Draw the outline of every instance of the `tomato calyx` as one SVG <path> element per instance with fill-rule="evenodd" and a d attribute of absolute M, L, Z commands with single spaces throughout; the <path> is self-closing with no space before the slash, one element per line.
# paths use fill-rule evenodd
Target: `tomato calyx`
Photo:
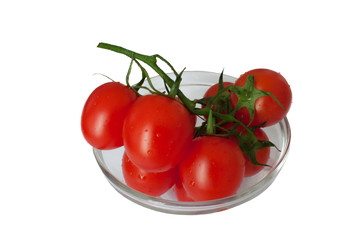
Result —
<path fill-rule="evenodd" d="M 200 104 L 205 108 L 212 108 L 212 110 L 217 112 L 219 113 L 223 113 L 228 114 L 232 112 L 233 108 L 231 102 L 231 93 L 228 91 L 222 89 L 226 88 L 224 87 L 223 78 L 223 71 L 222 71 L 219 77 L 218 86 L 218 93 L 214 96 L 209 97 L 205 97 L 201 99 L 196 99 L 194 100 L 195 102 Z"/>
<path fill-rule="evenodd" d="M 223 70 L 221 73 L 218 81 L 219 86 L 217 94 L 211 97 L 191 100 L 184 95 L 180 88 L 183 73 L 185 68 L 179 73 L 175 69 L 167 60 L 158 54 L 152 55 L 145 55 L 117 46 L 105 43 L 99 43 L 97 47 L 120 53 L 132 59 L 126 77 L 126 81 L 127 85 L 137 92 L 142 88 L 147 90 L 152 94 L 162 95 L 174 99 L 178 99 L 187 109 L 190 113 L 199 117 L 203 120 L 202 124 L 195 128 L 194 138 L 205 135 L 222 137 L 227 138 L 231 137 L 235 138 L 240 148 L 254 165 L 268 166 L 269 165 L 259 163 L 256 159 L 255 152 L 264 147 L 276 147 L 272 142 L 259 140 L 255 137 L 254 128 L 248 127 L 254 118 L 255 110 L 255 102 L 259 97 L 270 96 L 284 109 L 280 102 L 269 92 L 261 90 L 255 88 L 254 75 L 248 75 L 244 87 L 232 85 L 224 87 L 223 82 Z M 164 81 L 165 91 L 161 92 L 155 88 L 147 71 L 140 62 L 144 63 L 154 70 Z M 142 79 L 136 84 L 130 87 L 129 80 L 131 71 L 134 61 L 142 72 Z M 245 125 L 242 121 L 242 119 L 238 119 L 235 115 L 237 111 L 245 107 L 249 111 L 250 117 L 250 123 Z M 163 61 L 171 70 L 175 76 L 175 81 L 161 69 L 156 62 L 159 60 Z M 235 94 L 238 100 L 235 105 L 231 103 L 231 94 Z M 146 79 L 149 87 L 142 86 Z M 237 132 L 240 126 L 243 132 Z M 231 128 L 226 127 L 228 124 L 232 124 Z"/>
<path fill-rule="evenodd" d="M 270 165 L 259 163 L 256 158 L 256 151 L 263 148 L 270 147 L 274 147 L 277 149 L 275 145 L 271 142 L 269 141 L 259 140 L 255 135 L 254 130 L 250 131 L 248 131 L 247 130 L 245 134 L 233 133 L 236 138 L 239 144 L 239 146 L 244 153 L 248 157 L 252 164 L 260 166 L 272 167 Z"/>
<path fill-rule="evenodd" d="M 234 113 L 244 107 L 246 107 L 250 114 L 250 123 L 251 123 L 254 117 L 255 111 L 255 102 L 258 98 L 266 96 L 271 96 L 280 106 L 280 107 L 284 109 L 284 108 L 280 102 L 269 92 L 261 90 L 255 88 L 254 77 L 253 75 L 248 75 L 247 77 L 247 81 L 244 86 L 245 87 L 234 86 L 236 85 L 230 86 L 229 85 L 229 90 L 233 92 L 238 97 L 238 101 L 234 109 Z"/>

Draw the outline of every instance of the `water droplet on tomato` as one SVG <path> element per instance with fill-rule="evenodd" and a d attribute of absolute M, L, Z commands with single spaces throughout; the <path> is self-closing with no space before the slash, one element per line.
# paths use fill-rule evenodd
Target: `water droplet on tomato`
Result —
<path fill-rule="evenodd" d="M 146 132 L 148 132 L 148 129 L 143 130 Z"/>
<path fill-rule="evenodd" d="M 140 175 L 139 174 L 138 178 L 143 181 L 146 179 L 146 176 Z"/>
<path fill-rule="evenodd" d="M 192 180 L 190 184 L 193 188 L 195 186 L 195 182 L 193 181 Z"/>
<path fill-rule="evenodd" d="M 160 135 L 159 133 L 158 133 L 156 133 L 156 137 L 158 137 L 159 139 Z"/>
<path fill-rule="evenodd" d="M 152 155 L 152 151 L 150 150 L 148 150 L 147 153 L 148 155 Z"/>

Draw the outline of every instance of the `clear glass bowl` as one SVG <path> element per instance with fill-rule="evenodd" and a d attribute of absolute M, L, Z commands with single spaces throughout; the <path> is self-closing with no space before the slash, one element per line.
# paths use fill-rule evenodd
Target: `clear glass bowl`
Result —
<path fill-rule="evenodd" d="M 266 133 L 271 141 L 275 144 L 280 151 L 275 148 L 271 148 L 270 159 L 268 164 L 273 167 L 266 167 L 257 174 L 248 178 L 244 178 L 241 186 L 236 195 L 229 197 L 210 201 L 194 202 L 182 202 L 177 200 L 172 189 L 159 197 L 155 197 L 149 196 L 132 189 L 126 185 L 122 172 L 122 156 L 124 152 L 124 147 L 112 150 L 103 150 L 93 149 L 95 157 L 100 167 L 110 184 L 121 194 L 132 201 L 138 204 L 151 209 L 163 212 L 177 214 L 202 214 L 220 211 L 228 209 L 249 201 L 260 194 L 270 186 L 278 174 L 286 160 L 288 154 L 291 136 L 289 121 L 285 118 L 280 123 L 263 129 Z M 196 71 L 183 72 L 183 80 L 180 88 L 189 99 L 201 98 L 207 89 L 212 85 L 218 82 L 219 73 Z M 151 79 L 156 88 L 161 90 L 164 86 L 162 79 L 158 76 Z M 224 75 L 224 81 L 231 82 L 235 82 L 236 78 L 230 76 Z"/>

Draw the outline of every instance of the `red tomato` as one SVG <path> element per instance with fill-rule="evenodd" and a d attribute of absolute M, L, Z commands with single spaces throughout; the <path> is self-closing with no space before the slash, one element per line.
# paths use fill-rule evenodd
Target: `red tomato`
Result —
<path fill-rule="evenodd" d="M 164 172 L 160 172 L 156 173 L 143 170 L 134 165 L 129 158 L 125 152 L 123 156 L 122 166 L 123 174 L 126 184 L 133 189 L 148 195 L 156 197 L 161 195 L 168 191 L 176 182 L 178 178 L 178 170 L 175 168 Z"/>
<path fill-rule="evenodd" d="M 209 97 L 213 97 L 214 96 L 218 93 L 219 86 L 218 82 L 217 84 L 212 85 L 205 93 L 203 97 L 205 98 Z M 237 96 L 233 93 L 229 91 L 228 91 L 230 94 L 230 101 L 232 108 L 234 108 L 237 102 Z M 228 82 L 223 82 L 223 87 L 225 88 L 231 85 L 234 85 L 234 83 Z M 223 113 L 225 113 L 224 111 Z"/>
<path fill-rule="evenodd" d="M 123 145 L 122 132 L 123 124 L 126 114 L 130 107 L 135 101 L 137 98 L 136 92 L 124 85 L 118 82 L 108 82 L 96 88 L 88 98 L 83 109 L 81 120 L 81 124 L 82 132 L 85 138 L 90 145 L 98 149 L 114 149 Z"/>
<path fill-rule="evenodd" d="M 261 171 L 264 167 L 264 166 L 255 165 L 249 160 L 247 156 L 244 157 L 246 158 L 245 165 L 245 177 L 249 177 L 254 175 Z M 256 154 L 256 159 L 259 163 L 263 164 L 267 164 L 268 161 L 270 156 L 270 150 L 269 146 L 264 148 L 258 149 L 255 154 Z M 269 139 L 264 131 L 258 128 L 256 128 L 254 133 L 256 137 L 258 140 L 269 141 Z"/>
<path fill-rule="evenodd" d="M 175 100 L 164 96 L 154 95 L 147 95 L 140 98 L 133 104 L 126 117 L 123 130 L 124 144 L 125 148 L 130 159 L 139 167 L 147 171 L 158 172 L 166 171 L 176 166 L 187 152 L 192 140 L 194 132 L 194 122 L 193 117 L 189 112 L 182 104 Z"/>
<path fill-rule="evenodd" d="M 177 181 L 173 189 L 176 196 L 179 201 L 188 202 L 194 201 L 185 190 L 181 182 L 182 181 Z"/>
<path fill-rule="evenodd" d="M 267 121 L 267 123 L 263 126 L 270 126 L 275 124 L 282 120 L 286 115 L 290 108 L 292 101 L 292 93 L 289 85 L 284 77 L 279 73 L 271 70 L 265 69 L 254 69 L 243 74 L 239 78 L 235 83 L 236 86 L 244 86 L 246 82 L 247 76 L 251 74 L 254 76 L 255 88 L 261 90 L 269 92 L 273 94 L 279 101 L 285 109 L 285 110 L 270 96 L 266 96 L 258 98 L 255 102 L 255 113 L 254 118 L 250 126 L 258 126 Z M 243 119 L 248 119 L 244 123 L 248 124 L 250 119 L 248 110 L 246 108 L 242 108 L 236 113 L 237 118 L 243 117 Z"/>
<path fill-rule="evenodd" d="M 210 97 L 215 96 L 218 92 L 219 87 L 219 83 L 217 83 L 213 85 L 205 92 L 204 97 L 204 98 L 206 97 Z M 230 82 L 223 82 L 223 87 L 225 88 L 231 85 L 234 85 L 234 83 Z M 236 95 L 232 95 L 231 98 L 237 97 L 236 96 Z"/>
<path fill-rule="evenodd" d="M 179 166 L 180 177 L 184 188 L 191 198 L 197 201 L 203 201 L 217 199 L 227 197 L 235 194 L 242 182 L 244 175 L 245 156 L 235 142 L 225 138 L 210 136 L 204 136 L 194 139 L 188 155 Z"/>

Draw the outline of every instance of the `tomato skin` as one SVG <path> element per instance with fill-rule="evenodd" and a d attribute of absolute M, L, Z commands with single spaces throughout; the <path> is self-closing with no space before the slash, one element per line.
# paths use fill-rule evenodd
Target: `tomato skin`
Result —
<path fill-rule="evenodd" d="M 230 196 L 236 193 L 242 182 L 244 175 L 244 170 L 245 158 L 243 153 L 234 141 L 225 138 L 210 136 L 205 136 L 194 139 L 190 150 L 184 161 L 180 163 L 179 168 L 180 177 L 184 188 L 191 198 L 197 201 L 213 200 Z"/>
<path fill-rule="evenodd" d="M 265 167 L 263 166 L 255 165 L 251 162 L 247 156 L 244 157 L 246 158 L 245 165 L 245 177 L 250 177 L 255 175 L 259 172 Z M 270 147 L 266 147 L 264 148 L 258 149 L 255 154 L 256 154 L 256 159 L 259 163 L 263 164 L 267 164 L 270 157 Z M 265 132 L 262 129 L 256 128 L 254 133 L 256 137 L 258 140 L 269 141 L 269 139 Z"/>
<path fill-rule="evenodd" d="M 169 171 L 155 173 L 146 171 L 139 168 L 134 164 L 130 160 L 126 153 L 124 153 L 122 162 L 122 166 L 123 174 L 126 184 L 133 189 L 148 195 L 156 197 L 161 195 L 168 191 L 176 182 L 178 178 L 178 172 L 176 168 L 168 170 Z"/>
<path fill-rule="evenodd" d="M 147 95 L 139 98 L 133 105 L 126 116 L 123 131 L 124 145 L 130 159 L 139 167 L 147 171 L 158 172 L 163 172 L 175 167 L 182 159 L 187 152 L 194 134 L 194 118 L 186 108 L 182 104 L 175 100 L 164 96 L 154 95 Z"/>
<path fill-rule="evenodd" d="M 178 200 L 179 201 L 188 202 L 192 202 L 194 201 L 189 195 L 184 188 L 181 182 L 182 181 L 177 181 L 173 189 L 176 196 Z"/>
<path fill-rule="evenodd" d="M 280 102 L 285 109 L 286 110 L 282 109 L 280 105 L 270 96 L 266 96 L 258 98 L 255 102 L 255 113 L 254 118 L 250 126 L 258 126 L 267 121 L 264 127 L 273 125 L 277 123 L 283 119 L 289 111 L 292 101 L 292 94 L 291 89 L 285 78 L 279 73 L 272 70 L 266 69 L 255 69 L 247 72 L 243 74 L 239 77 L 235 83 L 236 86 L 244 86 L 248 75 L 254 75 L 255 88 L 261 90 L 269 92 L 273 94 Z M 250 119 L 248 110 L 246 108 L 242 108 L 235 114 L 239 120 L 243 116 L 243 123 L 248 124 Z"/>
<path fill-rule="evenodd" d="M 123 123 L 127 112 L 130 108 L 137 98 L 136 92 L 124 85 L 118 82 L 109 82 L 99 86 L 91 93 L 86 102 L 83 109 L 81 119 L 81 128 L 84 137 L 89 144 L 95 148 L 105 150 L 117 148 L 123 146 L 122 131 Z"/>

